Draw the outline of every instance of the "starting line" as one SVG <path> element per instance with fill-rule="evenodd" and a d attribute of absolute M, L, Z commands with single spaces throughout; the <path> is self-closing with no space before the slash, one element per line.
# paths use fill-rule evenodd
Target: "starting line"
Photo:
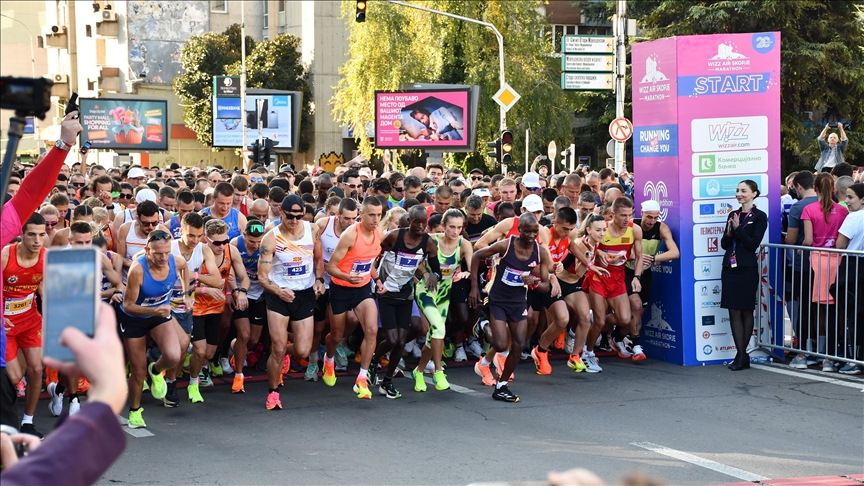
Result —
<path fill-rule="evenodd" d="M 740 469 L 694 455 L 649 442 L 635 442 L 629 444 L 631 445 L 683 461 L 708 469 L 730 476 L 746 481 L 754 482 L 769 479 L 769 478 Z"/>

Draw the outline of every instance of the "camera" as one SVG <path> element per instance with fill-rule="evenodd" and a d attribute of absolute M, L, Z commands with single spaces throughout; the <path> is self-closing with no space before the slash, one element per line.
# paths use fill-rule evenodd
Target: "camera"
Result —
<path fill-rule="evenodd" d="M 0 109 L 12 110 L 24 116 L 35 116 L 41 120 L 45 119 L 46 114 L 51 108 L 51 90 L 54 81 L 46 78 L 24 78 L 4 76 L 0 79 Z"/>
<path fill-rule="evenodd" d="M 27 448 L 25 444 L 13 442 L 15 452 L 18 458 L 21 458 L 25 456 L 27 452 Z M 10 436 L 10 437 L 19 434 L 19 431 L 13 427 L 6 425 L 0 425 L 0 432 L 4 433 Z"/>

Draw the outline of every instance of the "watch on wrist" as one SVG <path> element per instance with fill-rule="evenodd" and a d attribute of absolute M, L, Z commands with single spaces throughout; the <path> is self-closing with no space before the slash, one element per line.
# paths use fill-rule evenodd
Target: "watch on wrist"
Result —
<path fill-rule="evenodd" d="M 73 147 L 70 145 L 66 144 L 63 140 L 59 139 L 55 142 L 54 147 L 68 152 Z"/>
<path fill-rule="evenodd" d="M 634 279 L 635 278 L 641 282 L 641 280 L 642 276 L 640 275 L 634 275 Z"/>
<path fill-rule="evenodd" d="M 324 278 L 322 277 L 318 277 L 317 276 L 316 281 L 323 283 L 325 282 Z"/>

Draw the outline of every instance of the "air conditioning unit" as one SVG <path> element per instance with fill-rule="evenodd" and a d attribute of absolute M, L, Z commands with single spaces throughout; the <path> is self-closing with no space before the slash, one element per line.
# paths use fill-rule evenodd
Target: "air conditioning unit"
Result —
<path fill-rule="evenodd" d="M 58 74 L 50 74 L 49 77 L 55 82 L 51 88 L 51 96 L 54 96 L 62 98 L 68 98 L 71 94 L 69 82 L 69 75 L 57 73 Z"/>
<path fill-rule="evenodd" d="M 50 48 L 67 48 L 67 26 L 55 25 L 50 28 L 50 31 L 45 36 L 45 45 Z"/>
<path fill-rule="evenodd" d="M 65 74 L 53 74 L 51 76 L 54 82 L 54 84 L 67 84 L 69 79 L 69 75 Z"/>
<path fill-rule="evenodd" d="M 117 15 L 114 11 L 110 10 L 102 10 L 101 13 L 101 17 L 103 22 L 116 22 L 117 20 Z"/>

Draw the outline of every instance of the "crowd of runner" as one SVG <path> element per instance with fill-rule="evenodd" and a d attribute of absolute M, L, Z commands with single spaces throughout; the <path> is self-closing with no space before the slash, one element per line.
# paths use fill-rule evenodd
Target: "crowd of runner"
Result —
<path fill-rule="evenodd" d="M 639 338 L 643 311 L 650 297 L 652 266 L 680 257 L 669 227 L 659 221 L 660 206 L 647 200 L 635 220 L 631 176 L 608 169 L 547 175 L 546 167 L 518 176 L 487 175 L 477 168 L 468 173 L 436 164 L 376 175 L 363 163 L 351 162 L 330 173 L 319 167 L 296 173 L 287 165 L 275 173 L 254 165 L 246 174 L 203 169 L 81 166 L 62 167 L 54 189 L 35 214 L 22 219 L 23 237 L 2 249 L 8 374 L 25 402 L 21 432 L 38 433 L 32 421 L 44 382 L 52 415 L 80 409 L 79 393 L 86 392 L 87 381 L 42 367 L 39 289 L 46 247 L 98 246 L 102 252 L 102 299 L 114 305 L 129 367 L 129 428 L 146 427 L 143 415 L 144 391 L 164 407 L 203 403 L 213 376 L 233 376 L 232 393 L 245 393 L 244 370 L 266 371 L 269 385 L 264 404 L 268 410 L 280 409 L 285 374 L 303 371 L 305 380 L 333 387 L 352 356 L 359 367 L 352 390 L 359 399 L 371 399 L 374 391 L 390 399 L 401 397 L 393 378 L 402 374 L 412 379 L 414 392 L 449 389 L 444 360 L 475 361 L 474 369 L 482 383 L 493 388 L 492 398 L 510 403 L 521 400 L 510 388 L 519 360 L 533 360 L 538 375 L 553 373 L 548 354 L 553 348 L 568 352 L 567 368 L 579 373 L 601 373 L 598 350 L 637 361 L 646 359 Z M 31 170 L 25 166 L 9 186 L 11 196 Z M 178 392 L 178 383 L 187 380 L 184 398 Z"/>

